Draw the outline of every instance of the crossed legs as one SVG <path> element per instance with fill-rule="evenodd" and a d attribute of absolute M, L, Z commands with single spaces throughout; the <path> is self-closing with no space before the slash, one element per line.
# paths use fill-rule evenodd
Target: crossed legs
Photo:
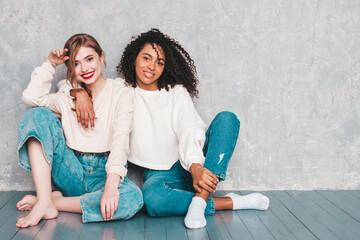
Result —
<path fill-rule="evenodd" d="M 228 112 L 220 112 L 211 123 L 206 133 L 206 139 L 203 151 L 206 158 L 204 165 L 204 167 L 210 171 L 216 176 L 218 181 L 225 179 L 228 165 L 237 141 L 240 123 L 235 114 Z M 238 209 L 258 209 L 263 210 L 268 208 L 269 199 L 261 194 L 251 194 L 246 197 L 231 193 L 222 198 L 213 198 L 215 210 Z M 185 218 L 185 225 L 189 228 L 198 228 L 206 226 L 205 211 L 207 201 L 211 193 L 205 189 L 200 187 L 201 192 L 196 193 L 192 200 Z"/>

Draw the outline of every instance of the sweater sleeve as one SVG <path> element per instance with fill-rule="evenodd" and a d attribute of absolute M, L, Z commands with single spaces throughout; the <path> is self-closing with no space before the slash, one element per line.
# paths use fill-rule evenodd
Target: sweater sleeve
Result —
<path fill-rule="evenodd" d="M 111 146 L 110 154 L 107 162 L 106 167 L 107 174 L 114 173 L 120 175 L 123 180 L 127 173 L 126 165 L 129 153 L 129 136 L 132 129 L 133 123 L 134 100 L 133 91 L 129 88 L 124 87 L 121 91 L 117 93 L 121 98 L 117 106 L 116 120 L 115 118 L 114 125 L 113 140 Z"/>
<path fill-rule="evenodd" d="M 51 85 L 54 78 L 53 77 L 55 70 L 49 63 L 45 62 L 39 67 L 35 68 L 31 75 L 31 80 L 27 87 L 23 92 L 22 99 L 26 105 L 33 107 L 38 106 L 43 106 L 48 108 L 52 111 L 56 113 L 61 113 L 61 106 L 58 94 L 50 94 Z"/>
<path fill-rule="evenodd" d="M 202 165 L 204 164 L 205 158 L 202 150 L 204 145 L 205 139 L 205 134 L 206 124 L 202 120 L 196 110 L 189 94 L 186 89 L 182 87 L 178 87 L 177 91 L 175 95 L 174 110 L 174 115 L 173 124 L 179 143 L 179 147 L 180 161 L 183 168 L 189 171 L 190 166 L 194 163 L 199 163 Z"/>
<path fill-rule="evenodd" d="M 72 88 L 69 82 L 70 81 L 68 81 L 64 79 L 64 80 L 59 81 L 57 85 L 58 92 L 60 92 L 64 93 L 71 99 L 76 99 L 70 95 L 70 90 L 71 92 Z"/>

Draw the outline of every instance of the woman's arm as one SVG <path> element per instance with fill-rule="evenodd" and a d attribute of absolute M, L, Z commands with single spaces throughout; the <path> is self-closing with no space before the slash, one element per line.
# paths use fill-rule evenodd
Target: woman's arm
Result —
<path fill-rule="evenodd" d="M 82 125 L 84 129 L 87 129 L 89 125 L 89 121 L 90 121 L 90 125 L 93 130 L 95 126 L 95 119 L 97 118 L 94 111 L 93 104 L 93 103 L 87 92 L 82 88 L 73 89 L 67 82 L 67 81 L 64 80 L 59 82 L 57 86 L 58 86 L 59 92 L 63 92 L 67 94 L 70 98 L 75 99 L 75 108 L 77 116 L 77 121 Z"/>
<path fill-rule="evenodd" d="M 53 111 L 58 112 L 58 108 L 57 99 L 53 94 L 49 94 L 55 71 L 55 67 L 69 58 L 65 55 L 67 50 L 53 50 L 49 55 L 45 63 L 40 67 L 35 68 L 31 75 L 31 80 L 26 89 L 24 90 L 22 98 L 25 103 L 30 106 L 43 106 L 47 107 Z"/>
<path fill-rule="evenodd" d="M 198 114 L 188 93 L 184 88 L 181 87 L 177 90 L 174 109 L 176 109 L 174 119 L 174 128 L 178 137 L 179 143 L 180 160 L 183 167 L 191 173 L 193 180 L 193 185 L 196 191 L 201 192 L 201 188 L 209 192 L 213 192 L 215 189 L 218 182 L 217 177 L 212 172 L 205 168 L 203 166 L 205 159 L 202 151 L 205 140 L 205 132 L 206 126 Z"/>
<path fill-rule="evenodd" d="M 121 101 L 118 103 L 117 108 L 116 118 L 113 124 L 114 126 L 114 134 L 109 157 L 106 164 L 107 178 L 103 195 L 100 202 L 101 210 L 104 220 L 108 220 L 112 218 L 118 206 L 119 196 L 118 186 L 120 181 L 123 180 L 127 173 L 127 170 L 125 166 L 127 162 L 129 151 L 129 136 L 132 129 L 133 113 L 134 108 L 133 99 L 133 92 L 127 88 L 123 88 L 122 90 L 116 93 L 117 97 L 121 97 Z"/>
<path fill-rule="evenodd" d="M 90 120 L 90 125 L 93 130 L 95 126 L 95 119 L 97 118 L 94 111 L 93 104 L 92 100 L 88 94 L 84 89 L 78 88 L 80 89 L 71 89 L 70 92 L 70 96 L 74 97 L 75 99 L 75 106 L 77 118 L 78 123 L 79 123 L 87 130 Z"/>
<path fill-rule="evenodd" d="M 110 154 L 106 165 L 106 169 L 107 173 L 114 173 L 120 175 L 123 179 L 127 173 L 126 165 L 129 153 L 129 149 L 130 133 L 132 129 L 133 123 L 134 102 L 134 98 L 132 89 L 124 87 L 119 91 L 115 94 L 120 98 L 118 103 L 116 107 L 116 118 L 113 123 L 113 137 L 110 149 Z"/>

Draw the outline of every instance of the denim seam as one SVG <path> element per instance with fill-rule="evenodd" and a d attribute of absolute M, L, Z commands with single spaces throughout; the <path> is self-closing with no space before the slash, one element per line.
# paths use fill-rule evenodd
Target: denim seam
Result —
<path fill-rule="evenodd" d="M 187 181 L 176 181 L 174 182 L 162 182 L 162 184 L 166 189 L 170 189 L 176 191 L 183 191 L 188 192 L 190 191 L 179 189 L 173 188 L 168 185 L 169 184 L 173 184 L 185 182 Z"/>
<path fill-rule="evenodd" d="M 240 128 L 240 124 L 238 124 L 237 131 L 236 132 L 236 136 L 235 134 L 234 138 L 232 142 L 233 142 L 233 146 L 232 146 L 234 150 L 237 142 L 238 141 L 234 141 L 238 139 L 239 132 Z"/>
<path fill-rule="evenodd" d="M 228 165 L 231 159 L 231 157 L 236 146 L 239 133 L 240 128 L 240 124 L 237 124 L 236 133 L 233 138 L 232 141 L 232 153 L 229 160 L 228 161 Z M 226 178 L 226 173 L 213 173 L 217 176 L 217 174 L 221 176 L 218 176 L 219 177 L 221 178 L 220 181 L 224 181 Z"/>
<path fill-rule="evenodd" d="M 32 137 L 36 138 L 40 143 L 41 145 L 41 147 L 43 154 L 45 157 L 47 161 L 50 166 L 50 169 L 52 169 L 52 161 L 50 162 L 47 156 L 44 151 L 43 145 L 40 139 L 34 135 L 29 135 L 29 137 L 28 135 L 26 139 L 25 137 L 25 140 L 20 143 L 22 144 L 19 144 L 18 151 L 17 150 L 18 154 L 19 164 L 24 168 L 29 171 L 31 171 L 31 168 L 29 168 L 22 163 L 20 159 L 20 150 L 28 139 Z M 30 164 L 30 159 L 29 161 L 29 166 Z"/>
<path fill-rule="evenodd" d="M 88 183 L 87 179 L 88 181 L 87 176 L 85 176 L 84 179 L 83 184 L 83 188 L 87 194 L 89 192 L 88 189 Z"/>
<path fill-rule="evenodd" d="M 171 191 L 178 192 L 183 192 L 190 193 L 188 192 L 195 194 L 195 192 L 187 190 L 173 188 L 166 184 L 172 184 L 169 182 L 164 182 L 162 183 L 165 188 L 166 189 L 170 189 Z M 178 182 L 173 182 L 176 183 Z"/>
<path fill-rule="evenodd" d="M 211 197 L 211 204 L 210 215 L 214 215 L 215 213 L 215 204 L 213 199 L 211 195 L 209 198 L 210 199 Z"/>
<path fill-rule="evenodd" d="M 69 164 L 68 165 L 66 161 L 63 161 L 66 166 L 67 164 L 67 166 L 71 172 L 80 182 L 84 182 L 85 180 L 86 179 L 81 179 L 81 177 L 76 174 L 71 168 Z"/>
<path fill-rule="evenodd" d="M 86 208 L 85 208 L 83 200 L 84 196 L 83 194 L 81 197 L 80 195 L 80 204 L 82 211 L 82 222 L 84 223 L 88 222 L 86 221 L 87 219 L 87 214 L 88 216 L 87 212 Z"/>
<path fill-rule="evenodd" d="M 232 145 L 232 154 L 233 152 L 236 146 L 237 141 L 234 140 L 237 140 L 238 136 L 239 128 L 237 128 L 238 130 L 237 129 L 237 133 L 234 137 L 232 143 L 233 141 Z M 219 173 L 215 172 L 217 173 L 214 172 L 215 175 L 220 178 L 219 181 L 224 181 L 226 178 L 226 173 Z M 228 165 L 229 163 L 232 155 L 231 153 L 230 159 L 228 161 Z"/>

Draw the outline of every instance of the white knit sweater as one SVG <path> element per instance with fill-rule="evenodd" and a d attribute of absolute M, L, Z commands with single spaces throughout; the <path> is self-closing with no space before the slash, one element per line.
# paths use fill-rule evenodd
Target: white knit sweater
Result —
<path fill-rule="evenodd" d="M 140 166 L 152 169 L 161 170 L 169 170 L 175 162 L 179 160 L 184 169 L 188 170 L 192 163 L 198 163 L 203 164 L 205 159 L 202 150 L 205 140 L 205 133 L 206 125 L 201 119 L 196 110 L 189 94 L 185 88 L 178 85 L 168 91 L 164 89 L 155 91 L 147 91 L 138 87 L 134 88 L 134 117 L 133 128 L 130 139 L 130 155 L 128 160 L 133 163 Z"/>

